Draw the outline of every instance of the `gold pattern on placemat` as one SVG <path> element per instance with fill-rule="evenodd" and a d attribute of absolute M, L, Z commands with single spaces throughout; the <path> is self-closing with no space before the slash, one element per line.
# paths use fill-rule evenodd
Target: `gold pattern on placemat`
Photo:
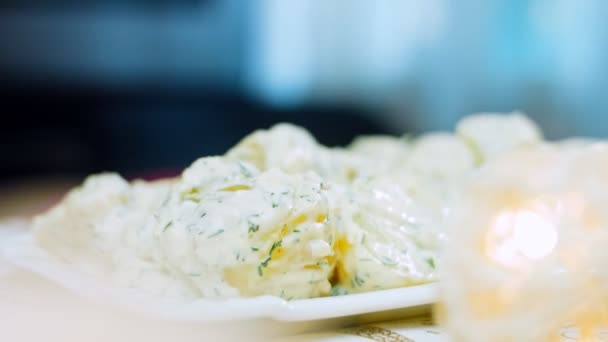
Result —
<path fill-rule="evenodd" d="M 381 342 L 415 342 L 415 341 L 390 330 L 378 327 L 370 326 L 364 326 L 362 327 L 357 327 L 345 330 L 345 333 L 362 337 L 367 338 L 374 341 Z"/>

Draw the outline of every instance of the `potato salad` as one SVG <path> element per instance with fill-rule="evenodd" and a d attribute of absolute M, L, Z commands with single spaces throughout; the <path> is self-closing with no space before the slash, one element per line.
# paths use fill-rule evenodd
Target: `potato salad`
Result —
<path fill-rule="evenodd" d="M 332 148 L 321 145 L 303 128 L 288 124 L 278 124 L 268 129 L 255 131 L 221 156 L 199 158 L 177 178 L 157 182 L 127 181 L 112 172 L 88 177 L 81 186 L 73 190 L 55 207 L 33 219 L 33 233 L 37 244 L 59 261 L 77 270 L 121 286 L 163 296 L 187 298 L 222 298 L 244 296 L 273 295 L 287 300 L 346 294 L 415 285 L 435 281 L 442 263 L 438 255 L 439 244 L 444 238 L 443 227 L 450 210 L 450 199 L 461 183 L 486 161 L 508 150 L 541 142 L 542 136 L 536 125 L 520 113 L 504 114 L 485 113 L 467 117 L 458 124 L 456 133 L 438 132 L 415 137 L 369 136 L 357 137 L 349 146 Z"/>

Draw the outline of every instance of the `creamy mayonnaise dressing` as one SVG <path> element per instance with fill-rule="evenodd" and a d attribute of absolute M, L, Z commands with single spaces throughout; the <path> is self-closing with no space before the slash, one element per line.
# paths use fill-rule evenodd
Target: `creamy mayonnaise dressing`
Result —
<path fill-rule="evenodd" d="M 508 115 L 493 113 L 484 113 L 466 117 L 459 122 L 456 127 L 457 134 L 470 144 L 480 161 L 488 161 L 514 148 L 524 145 L 533 145 L 542 141 L 542 132 L 531 120 L 521 113 L 514 112 Z"/>
<path fill-rule="evenodd" d="M 183 182 L 174 187 L 170 200 L 159 210 L 159 219 L 155 232 L 165 266 L 203 297 L 271 294 L 287 298 L 306 298 L 327 295 L 331 288 L 329 280 L 335 261 L 333 245 L 335 240 L 335 230 L 331 221 L 328 202 L 325 194 L 328 187 L 319 176 L 312 173 L 288 174 L 275 168 L 262 172 L 244 162 L 215 157 L 200 159 L 184 172 Z"/>
<path fill-rule="evenodd" d="M 261 170 L 273 168 L 278 168 L 288 173 L 295 173 L 302 172 L 314 169 L 318 162 L 320 151 L 320 147 L 312 135 L 304 129 L 290 124 L 281 123 L 276 125 L 269 130 L 259 130 L 254 132 L 246 137 L 238 144 L 226 153 L 226 157 L 230 159 L 247 161 Z"/>
<path fill-rule="evenodd" d="M 336 222 L 341 236 L 336 249 L 340 256 L 335 272 L 335 285 L 340 287 L 337 291 L 357 292 L 396 287 L 428 282 L 435 279 L 436 255 L 435 242 L 437 238 L 431 226 L 438 223 L 431 211 L 421 206 L 408 194 L 406 189 L 398 185 L 391 178 L 361 179 L 343 194 L 337 197 Z"/>
<path fill-rule="evenodd" d="M 32 229 L 37 243 L 53 255 L 78 270 L 103 279 L 111 278 L 113 282 L 126 287 L 132 287 L 156 294 L 188 295 L 190 291 L 179 283 L 174 281 L 163 267 L 157 261 L 156 255 L 157 249 L 153 239 L 152 229 L 154 225 L 153 214 L 168 195 L 171 181 L 149 183 L 137 181 L 130 184 L 116 174 L 107 173 L 88 177 L 81 186 L 71 191 L 59 205 L 33 220 Z"/>
<path fill-rule="evenodd" d="M 275 295 L 287 299 L 306 298 L 407 286 L 436 280 L 441 261 L 437 254 L 452 195 L 471 172 L 492 155 L 540 140 L 537 127 L 519 114 L 503 116 L 486 114 L 468 118 L 459 124 L 459 134 L 434 133 L 415 138 L 408 137 L 368 136 L 356 138 L 347 148 L 329 148 L 319 144 L 309 132 L 295 125 L 283 124 L 251 133 L 223 156 L 200 158 L 184 171 L 181 177 L 170 181 L 150 183 L 139 181 L 129 183 L 116 174 L 103 174 L 89 177 L 82 186 L 70 192 L 59 205 L 34 220 L 33 231 L 37 243 L 62 261 L 85 272 L 106 277 L 118 284 L 158 294 L 191 298 Z M 496 127 L 505 124 L 506 130 L 502 136 Z M 485 130 L 493 130 L 494 139 Z"/>

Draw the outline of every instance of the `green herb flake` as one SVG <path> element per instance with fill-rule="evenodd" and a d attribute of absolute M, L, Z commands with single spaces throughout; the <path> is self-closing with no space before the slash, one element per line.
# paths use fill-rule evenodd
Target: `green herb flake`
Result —
<path fill-rule="evenodd" d="M 253 247 L 251 247 L 251 250 L 255 252 L 259 251 L 259 248 Z"/>
<path fill-rule="evenodd" d="M 209 238 L 213 238 L 223 233 L 224 233 L 224 229 L 219 229 L 219 230 L 212 234 L 207 237 Z"/>
<path fill-rule="evenodd" d="M 388 266 L 395 266 L 399 264 L 395 261 L 387 257 L 382 257 L 382 261 L 383 265 Z"/>
<path fill-rule="evenodd" d="M 354 279 L 353 279 L 356 285 L 360 287 L 361 286 L 365 284 L 365 280 L 361 278 L 360 278 L 358 274 L 355 274 L 355 275 Z"/>
<path fill-rule="evenodd" d="M 239 162 L 239 164 L 240 172 L 246 177 L 251 177 L 252 175 L 251 171 L 248 169 L 246 165 L 241 162 Z"/>
<path fill-rule="evenodd" d="M 248 222 L 248 232 L 250 233 L 254 233 L 258 231 L 259 229 L 259 225 L 251 222 Z"/>
<path fill-rule="evenodd" d="M 259 264 L 257 268 L 258 274 L 261 278 L 263 275 L 263 271 L 261 263 L 260 266 Z"/>
<path fill-rule="evenodd" d="M 281 246 L 282 244 L 282 240 L 277 240 L 279 241 L 274 242 L 268 254 L 269 256 L 270 257 L 276 248 Z"/>
<path fill-rule="evenodd" d="M 360 277 L 359 277 L 358 273 L 355 273 L 355 276 L 351 279 L 350 283 L 352 288 L 360 287 L 365 284 L 365 280 Z"/>
<path fill-rule="evenodd" d="M 162 207 L 166 206 L 169 202 L 170 198 L 170 193 L 168 193 L 165 197 L 165 198 L 162 203 L 161 205 Z"/>
<path fill-rule="evenodd" d="M 269 262 L 271 259 L 271 257 L 267 257 L 265 260 L 260 263 L 260 266 L 265 267 L 267 267 Z"/>
<path fill-rule="evenodd" d="M 346 295 L 349 293 L 347 289 L 341 286 L 336 286 L 331 289 L 330 296 L 339 296 Z"/>
<path fill-rule="evenodd" d="M 426 261 L 429 265 L 431 268 L 436 269 L 436 265 L 434 260 L 433 258 L 429 258 L 427 259 L 426 260 Z"/>
<path fill-rule="evenodd" d="M 163 232 L 167 230 L 171 225 L 172 227 L 173 221 L 169 221 L 162 230 Z"/>

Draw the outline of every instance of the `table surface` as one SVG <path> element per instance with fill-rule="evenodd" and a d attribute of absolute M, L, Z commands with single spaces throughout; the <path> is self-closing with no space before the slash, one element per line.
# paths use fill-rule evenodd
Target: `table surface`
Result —
<path fill-rule="evenodd" d="M 16 182 L 0 184 L 0 218 L 15 216 L 32 216 L 45 210 L 61 199 L 64 194 L 70 189 L 79 183 L 82 180 L 66 178 L 54 178 L 50 179 L 30 179 Z"/>

